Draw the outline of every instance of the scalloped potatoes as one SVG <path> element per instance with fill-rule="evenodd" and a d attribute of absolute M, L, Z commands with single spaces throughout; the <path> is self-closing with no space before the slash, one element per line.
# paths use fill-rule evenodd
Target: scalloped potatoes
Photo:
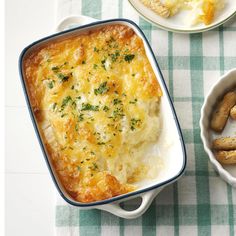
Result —
<path fill-rule="evenodd" d="M 82 202 L 90 202 L 109 198 L 132 191 L 136 188 L 136 183 L 141 180 L 158 176 L 158 154 L 148 154 L 148 150 L 157 142 L 160 131 L 159 105 L 162 93 L 151 66 L 147 58 L 142 40 L 138 37 L 132 29 L 127 26 L 115 24 L 98 29 L 66 39 L 49 43 L 35 51 L 25 59 L 24 66 L 25 76 L 32 107 L 49 156 L 62 183 L 69 194 L 76 200 Z"/>

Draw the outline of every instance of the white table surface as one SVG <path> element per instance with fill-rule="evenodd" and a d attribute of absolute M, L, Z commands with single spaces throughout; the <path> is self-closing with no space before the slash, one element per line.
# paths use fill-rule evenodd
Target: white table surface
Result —
<path fill-rule="evenodd" d="M 26 106 L 18 73 L 18 58 L 21 51 L 24 47 L 33 41 L 52 33 L 55 26 L 55 0 L 6 0 L 5 5 L 6 9 L 5 13 L 6 19 L 5 23 L 6 29 L 6 83 L 6 100 L 5 107 L 6 129 L 6 149 L 5 158 L 6 172 L 5 176 L 6 186 L 5 198 L 6 224 L 6 236 L 48 236 L 53 235 L 54 227 L 54 219 L 55 189 L 52 181 L 48 173 L 47 168 L 36 138 Z"/>

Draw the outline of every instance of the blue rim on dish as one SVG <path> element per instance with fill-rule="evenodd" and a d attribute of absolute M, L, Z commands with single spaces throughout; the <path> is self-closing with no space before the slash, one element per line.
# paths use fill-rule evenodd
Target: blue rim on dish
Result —
<path fill-rule="evenodd" d="M 19 60 L 19 70 L 21 81 L 23 87 L 24 93 L 28 108 L 35 131 L 42 151 L 48 168 L 51 176 L 56 187 L 58 191 L 64 200 L 70 204 L 76 206 L 81 207 L 85 207 L 101 205 L 106 204 L 123 199 L 140 194 L 171 183 L 178 179 L 183 173 L 186 167 L 187 158 L 186 157 L 186 151 L 182 133 L 176 114 L 175 110 L 168 91 L 158 64 L 155 57 L 150 45 L 147 39 L 142 31 L 137 24 L 130 20 L 122 18 L 100 21 L 88 24 L 67 30 L 48 36 L 36 41 L 24 48 L 20 55 Z M 24 56 L 29 49 L 34 46 L 49 39 L 68 33 L 75 31 L 79 29 L 84 29 L 93 26 L 101 25 L 112 22 L 124 22 L 133 25 L 139 32 L 141 34 L 149 49 L 153 58 L 158 71 L 160 80 L 167 95 L 167 98 L 170 105 L 173 116 L 177 129 L 179 138 L 181 145 L 183 157 L 183 164 L 178 174 L 171 178 L 167 180 L 149 187 L 139 190 L 121 195 L 107 199 L 99 201 L 88 203 L 83 203 L 72 201 L 68 198 L 65 195 L 61 189 L 53 172 L 52 167 L 49 161 L 49 158 L 47 154 L 41 137 L 39 131 L 35 117 L 31 106 L 30 101 L 25 82 L 23 72 L 23 67 L 22 65 Z"/>

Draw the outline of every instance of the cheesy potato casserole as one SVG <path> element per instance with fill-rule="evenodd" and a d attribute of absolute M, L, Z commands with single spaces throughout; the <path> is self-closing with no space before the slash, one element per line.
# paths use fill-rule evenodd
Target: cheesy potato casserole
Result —
<path fill-rule="evenodd" d="M 137 35 L 130 27 L 119 24 L 114 24 L 96 29 L 43 44 L 31 52 L 24 58 L 23 69 L 29 98 L 46 151 L 62 184 L 70 196 L 78 202 L 91 202 L 106 199 L 135 190 L 139 181 L 157 176 L 157 163 L 153 163 L 158 154 L 147 152 L 157 141 L 160 130 L 159 113 L 159 104 L 162 93 L 146 54 L 142 40 Z"/>

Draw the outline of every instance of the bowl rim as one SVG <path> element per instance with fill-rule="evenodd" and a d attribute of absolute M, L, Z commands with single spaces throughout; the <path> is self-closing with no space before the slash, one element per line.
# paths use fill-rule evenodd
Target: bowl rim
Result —
<path fill-rule="evenodd" d="M 206 111 L 207 108 L 208 110 L 208 106 L 209 100 L 212 94 L 214 94 L 214 91 L 220 83 L 221 84 L 226 80 L 227 80 L 229 75 L 234 72 L 236 72 L 236 68 L 234 68 L 228 71 L 220 77 L 218 81 L 215 82 L 211 88 L 208 93 L 205 97 L 204 102 L 201 109 L 201 117 L 199 123 L 201 131 L 200 135 L 202 140 L 204 149 L 208 155 L 210 161 L 215 169 L 224 180 L 231 185 L 236 184 L 236 177 L 233 177 L 228 171 L 224 169 L 220 163 L 216 160 L 214 155 L 212 151 L 208 146 L 207 143 L 207 139 L 205 135 L 205 128 L 204 123 Z"/>
<path fill-rule="evenodd" d="M 18 65 L 19 73 L 27 105 L 36 135 L 42 151 L 45 160 L 51 176 L 56 187 L 59 193 L 64 200 L 70 204 L 79 207 L 91 207 L 110 203 L 116 201 L 136 196 L 146 192 L 157 188 L 171 183 L 177 180 L 183 173 L 186 167 L 187 158 L 185 146 L 183 136 L 181 130 L 175 110 L 168 91 L 161 71 L 154 54 L 148 41 L 146 37 L 138 25 L 129 19 L 121 18 L 112 19 L 94 22 L 80 26 L 57 33 L 48 36 L 35 41 L 24 48 L 21 53 L 19 57 Z M 66 195 L 62 189 L 59 185 L 58 181 L 53 172 L 53 168 L 49 162 L 49 158 L 44 147 L 44 145 L 40 135 L 36 120 L 34 116 L 27 90 L 27 87 L 24 79 L 23 66 L 23 62 L 24 56 L 29 49 L 36 45 L 46 41 L 55 37 L 70 33 L 95 26 L 100 26 L 115 22 L 132 26 L 139 32 L 142 37 L 142 39 L 146 44 L 149 51 L 159 74 L 159 80 L 162 84 L 167 96 L 166 97 L 169 103 L 174 120 L 178 133 L 178 137 L 180 141 L 183 158 L 183 163 L 181 168 L 176 175 L 169 179 L 145 188 L 128 193 L 120 195 L 107 199 L 94 202 L 87 203 L 83 203 L 75 201 L 70 200 Z"/>

